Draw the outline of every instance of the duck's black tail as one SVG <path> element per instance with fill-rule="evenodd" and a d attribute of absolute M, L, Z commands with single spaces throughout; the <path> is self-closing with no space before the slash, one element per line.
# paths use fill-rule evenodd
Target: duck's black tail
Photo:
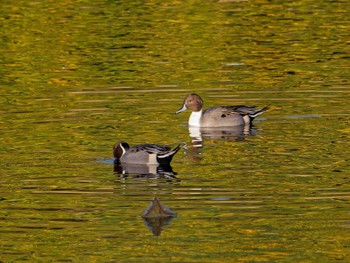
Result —
<path fill-rule="evenodd" d="M 186 144 L 184 143 L 177 145 L 174 149 L 163 154 L 159 154 L 157 157 L 159 163 L 163 164 L 170 163 L 173 157 L 181 148 L 185 147 Z"/>
<path fill-rule="evenodd" d="M 270 108 L 270 105 L 268 105 L 263 108 L 254 112 L 255 113 L 251 114 L 248 115 L 250 119 L 250 122 L 252 122 L 255 118 L 263 113 Z"/>

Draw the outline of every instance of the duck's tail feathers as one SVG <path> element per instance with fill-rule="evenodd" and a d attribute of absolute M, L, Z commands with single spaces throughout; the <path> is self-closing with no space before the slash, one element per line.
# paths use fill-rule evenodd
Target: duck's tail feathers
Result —
<path fill-rule="evenodd" d="M 172 150 L 168 152 L 161 155 L 156 156 L 158 157 L 158 161 L 161 163 L 170 163 L 170 162 L 175 154 L 182 148 L 186 146 L 186 143 L 183 143 L 179 144 Z"/>
<path fill-rule="evenodd" d="M 260 115 L 270 108 L 270 105 L 268 105 L 263 108 L 254 112 L 254 114 L 249 114 L 250 120 L 251 121 L 253 121 L 256 117 Z"/>

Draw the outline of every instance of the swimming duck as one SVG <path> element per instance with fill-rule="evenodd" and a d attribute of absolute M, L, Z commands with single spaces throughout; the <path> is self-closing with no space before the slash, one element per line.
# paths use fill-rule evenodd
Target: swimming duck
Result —
<path fill-rule="evenodd" d="M 212 107 L 207 109 L 203 111 L 203 100 L 199 95 L 195 94 L 190 94 L 185 97 L 183 105 L 176 113 L 177 114 L 188 109 L 192 110 L 192 112 L 188 122 L 189 126 L 194 127 L 224 127 L 244 125 L 248 124 L 250 125 L 255 118 L 266 111 L 269 107 L 267 106 L 259 110 L 255 110 L 256 106 L 246 106 L 242 105 L 236 106 L 224 106 Z"/>
<path fill-rule="evenodd" d="M 122 141 L 117 143 L 113 147 L 113 152 L 114 156 L 120 163 L 141 164 L 169 164 L 174 156 L 179 150 L 181 148 L 180 144 L 173 149 L 168 146 L 159 145 L 155 144 L 142 144 L 130 147 L 128 143 Z"/>

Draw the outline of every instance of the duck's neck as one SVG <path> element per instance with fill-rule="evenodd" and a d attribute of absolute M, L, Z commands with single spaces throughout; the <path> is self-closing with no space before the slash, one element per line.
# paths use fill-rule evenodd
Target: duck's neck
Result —
<path fill-rule="evenodd" d="M 189 119 L 189 126 L 194 127 L 200 127 L 200 121 L 202 114 L 202 110 L 198 111 L 192 111 L 192 112 Z"/>

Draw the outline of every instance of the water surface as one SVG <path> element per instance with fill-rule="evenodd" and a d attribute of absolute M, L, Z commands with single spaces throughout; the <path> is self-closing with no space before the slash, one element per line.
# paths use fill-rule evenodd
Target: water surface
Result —
<path fill-rule="evenodd" d="M 65 1 L 3 1 L 0 13 L 1 24 L 0 43 L 0 134 L 1 179 L 0 188 L 0 261 L 9 262 L 91 262 L 223 262 L 349 262 L 349 257 L 349 133 L 349 36 L 348 1 L 186 1 L 126 1 L 86 1 L 72 3 Z M 191 134 L 187 127 L 188 113 L 174 114 L 189 92 L 197 92 L 204 98 L 205 106 L 246 104 L 261 107 L 270 104 L 272 108 L 256 120 L 254 129 L 237 133 Z M 113 168 L 112 145 L 121 139 L 131 144 L 146 143 L 171 144 L 185 142 L 189 146 L 174 157 L 172 164 L 173 177 L 141 176 L 137 173 L 121 174 Z M 148 228 L 141 216 L 154 196 L 178 214 L 156 235 Z"/>

